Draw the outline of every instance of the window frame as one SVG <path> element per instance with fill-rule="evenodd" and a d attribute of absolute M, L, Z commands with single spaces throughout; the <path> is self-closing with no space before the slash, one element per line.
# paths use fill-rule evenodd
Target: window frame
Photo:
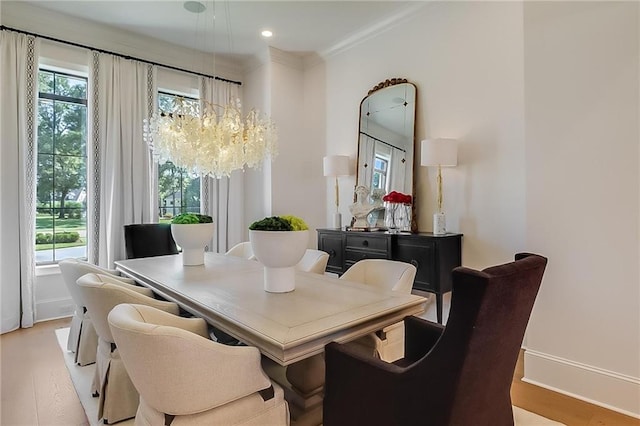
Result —
<path fill-rule="evenodd" d="M 53 111 L 54 123 L 55 121 L 55 108 L 56 102 L 60 102 L 75 105 L 81 105 L 85 108 L 84 113 L 84 149 L 82 155 L 58 154 L 55 149 L 55 137 L 52 141 L 52 152 L 48 153 L 40 152 L 38 143 L 36 146 L 35 159 L 36 167 L 36 192 L 38 188 L 39 166 L 39 155 L 50 155 L 53 169 L 52 178 L 52 186 L 54 194 L 56 187 L 55 178 L 56 158 L 58 156 L 81 158 L 84 162 L 84 177 L 85 183 L 84 187 L 85 197 L 87 197 L 88 188 L 86 183 L 87 179 L 89 162 L 87 146 L 88 142 L 88 128 L 89 124 L 88 97 L 89 80 L 87 76 L 80 72 L 76 73 L 66 71 L 62 71 L 56 67 L 49 67 L 43 64 L 39 64 L 38 71 L 38 79 L 41 72 L 52 74 L 54 79 L 53 93 L 41 92 L 39 84 L 37 91 L 38 95 L 37 100 L 37 127 L 36 134 L 39 139 L 40 115 L 41 100 L 50 101 Z M 78 98 L 56 94 L 55 91 L 55 77 L 62 76 L 84 81 L 85 85 L 85 98 Z M 56 254 L 56 250 L 62 250 L 56 248 L 55 238 L 56 230 L 56 213 L 55 200 L 55 196 L 50 207 L 52 224 L 51 233 L 53 236 L 52 249 L 46 249 L 52 251 L 51 260 L 37 261 L 37 254 L 38 250 L 34 250 L 35 267 L 51 266 L 55 266 L 62 260 L 70 257 L 57 258 Z M 87 259 L 87 255 L 89 235 L 87 231 L 87 209 L 86 204 L 81 209 L 81 217 L 84 216 L 84 224 L 85 230 L 84 243 L 81 247 L 85 247 L 85 256 L 81 258 Z M 38 198 L 35 206 L 36 212 L 36 220 L 35 227 L 37 222 L 37 211 L 40 200 Z M 33 236 L 36 237 L 38 233 L 37 227 Z M 34 244 L 34 248 L 38 245 Z"/>

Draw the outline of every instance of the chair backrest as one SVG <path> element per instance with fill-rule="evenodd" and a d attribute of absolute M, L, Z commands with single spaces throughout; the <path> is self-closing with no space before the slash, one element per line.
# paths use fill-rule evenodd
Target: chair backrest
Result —
<path fill-rule="evenodd" d="M 270 381 L 260 366 L 260 354 L 257 348 L 248 346 L 227 346 L 210 340 L 182 326 L 186 322 L 204 321 L 200 319 L 176 317 L 148 306 L 121 304 L 110 312 L 108 320 L 124 363 L 131 379 L 143 400 L 158 411 L 178 415 L 198 413 L 211 409 L 270 386 Z M 203 331 L 206 335 L 206 324 Z"/>
<path fill-rule="evenodd" d="M 98 274 L 88 273 L 77 280 L 77 285 L 80 291 L 81 296 L 90 315 L 94 326 L 99 337 L 108 342 L 113 343 L 114 341 L 107 320 L 107 316 L 112 309 L 119 304 L 124 303 L 137 303 L 152 306 L 170 313 L 179 314 L 179 308 L 175 303 L 158 300 L 142 293 L 148 293 L 148 289 L 146 289 L 121 282 L 117 283 L 113 277 L 105 276 Z"/>
<path fill-rule="evenodd" d="M 133 224 L 124 226 L 124 231 L 126 254 L 127 259 L 167 255 L 178 254 L 178 249 L 171 233 L 171 228 L 170 224 L 158 223 L 147 223 L 145 224 Z"/>
<path fill-rule="evenodd" d="M 509 394 L 514 371 L 528 321 L 541 283 L 547 260 L 541 256 L 523 253 L 517 255 L 514 262 L 488 268 L 481 271 L 459 267 L 452 272 L 453 284 L 450 314 L 441 338 L 430 352 L 424 356 L 415 369 L 419 371 L 414 383 L 430 383 L 438 387 L 442 413 L 434 416 L 434 424 L 497 424 L 495 419 L 502 419 L 506 423 L 512 421 L 511 403 Z M 425 407 L 414 407 L 416 413 Z"/>
<path fill-rule="evenodd" d="M 117 276 L 117 271 L 100 267 L 79 259 L 64 259 L 58 263 L 66 286 L 72 298 L 76 304 L 81 307 L 85 306 L 76 282 L 82 276 L 88 273 L 90 273 Z M 133 280 L 127 279 L 129 278 L 117 277 L 123 281 L 133 284 Z"/>
<path fill-rule="evenodd" d="M 416 267 L 408 263 L 382 259 L 365 259 L 357 262 L 350 267 L 340 278 L 346 280 L 364 283 L 385 290 L 391 290 L 409 294 L 412 288 L 416 272 Z"/>
<path fill-rule="evenodd" d="M 321 250 L 307 249 L 303 257 L 300 262 L 296 265 L 296 269 L 302 271 L 315 273 L 322 274 L 324 273 L 329 259 L 329 254 Z"/>
<path fill-rule="evenodd" d="M 251 242 L 242 242 L 237 244 L 228 250 L 225 254 L 227 255 L 239 257 L 246 259 L 253 259 L 254 257 L 253 251 L 251 247 Z"/>

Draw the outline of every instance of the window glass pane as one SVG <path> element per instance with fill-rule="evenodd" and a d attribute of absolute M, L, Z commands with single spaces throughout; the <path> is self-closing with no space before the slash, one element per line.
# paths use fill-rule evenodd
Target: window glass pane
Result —
<path fill-rule="evenodd" d="M 41 207 L 44 209 L 50 209 L 46 212 L 51 215 L 52 213 L 51 209 L 54 207 L 54 178 L 53 174 L 54 168 L 54 156 L 50 154 L 38 154 L 37 159 L 38 162 L 37 167 L 37 174 L 36 178 L 37 186 L 37 207 Z M 39 213 L 43 213 L 41 211 L 37 211 Z"/>
<path fill-rule="evenodd" d="M 48 262 L 53 261 L 53 230 L 54 226 L 53 215 L 53 210 L 50 205 L 37 207 L 36 212 L 36 262 Z"/>
<path fill-rule="evenodd" d="M 55 153 L 59 154 L 81 156 L 85 156 L 86 144 L 86 108 L 84 105 L 55 101 L 54 140 Z"/>
<path fill-rule="evenodd" d="M 158 107 L 160 111 L 167 112 L 173 112 L 177 110 L 181 104 L 186 108 L 191 109 L 195 112 L 199 112 L 199 100 L 194 98 L 183 97 L 176 95 L 159 92 L 158 95 Z"/>
<path fill-rule="evenodd" d="M 190 175 L 186 173 L 183 182 L 183 183 L 186 212 L 196 213 L 200 213 L 200 179 L 196 176 Z"/>
<path fill-rule="evenodd" d="M 87 99 L 86 95 L 87 83 L 86 79 L 69 76 L 66 75 L 56 74 L 55 79 L 55 94 L 80 99 Z"/>
<path fill-rule="evenodd" d="M 53 153 L 53 139 L 54 117 L 54 110 L 53 101 L 41 99 L 40 98 L 38 106 L 38 153 Z"/>
<path fill-rule="evenodd" d="M 39 92 L 44 93 L 54 93 L 54 78 L 53 73 L 44 71 L 39 71 Z"/>

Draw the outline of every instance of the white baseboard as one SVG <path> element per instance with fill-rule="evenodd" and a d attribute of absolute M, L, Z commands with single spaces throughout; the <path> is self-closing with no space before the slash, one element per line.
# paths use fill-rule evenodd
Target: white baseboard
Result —
<path fill-rule="evenodd" d="M 59 298 L 55 299 L 50 299 L 37 301 L 36 306 L 36 315 L 35 322 L 39 322 L 68 317 L 73 315 L 75 308 L 75 304 L 71 298 Z"/>
<path fill-rule="evenodd" d="M 560 393 L 636 418 L 640 418 L 640 378 L 633 377 L 595 367 L 525 348 L 524 359 L 524 374 L 523 381 Z"/>

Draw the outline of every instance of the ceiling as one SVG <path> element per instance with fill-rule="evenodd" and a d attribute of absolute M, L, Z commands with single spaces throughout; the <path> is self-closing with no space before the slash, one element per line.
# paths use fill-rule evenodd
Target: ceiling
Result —
<path fill-rule="evenodd" d="M 204 12 L 197 14 L 185 10 L 183 0 L 111 1 L 82 1 L 22 0 L 36 6 L 148 36 L 175 44 L 240 58 L 254 55 L 264 50 L 267 45 L 289 52 L 302 54 L 326 51 L 339 43 L 371 28 L 381 29 L 395 18 L 408 14 L 420 2 L 404 1 L 249 1 L 238 0 L 210 1 L 200 0 L 207 7 Z M 273 30 L 274 36 L 268 40 L 261 37 L 260 32 L 265 29 Z"/>

